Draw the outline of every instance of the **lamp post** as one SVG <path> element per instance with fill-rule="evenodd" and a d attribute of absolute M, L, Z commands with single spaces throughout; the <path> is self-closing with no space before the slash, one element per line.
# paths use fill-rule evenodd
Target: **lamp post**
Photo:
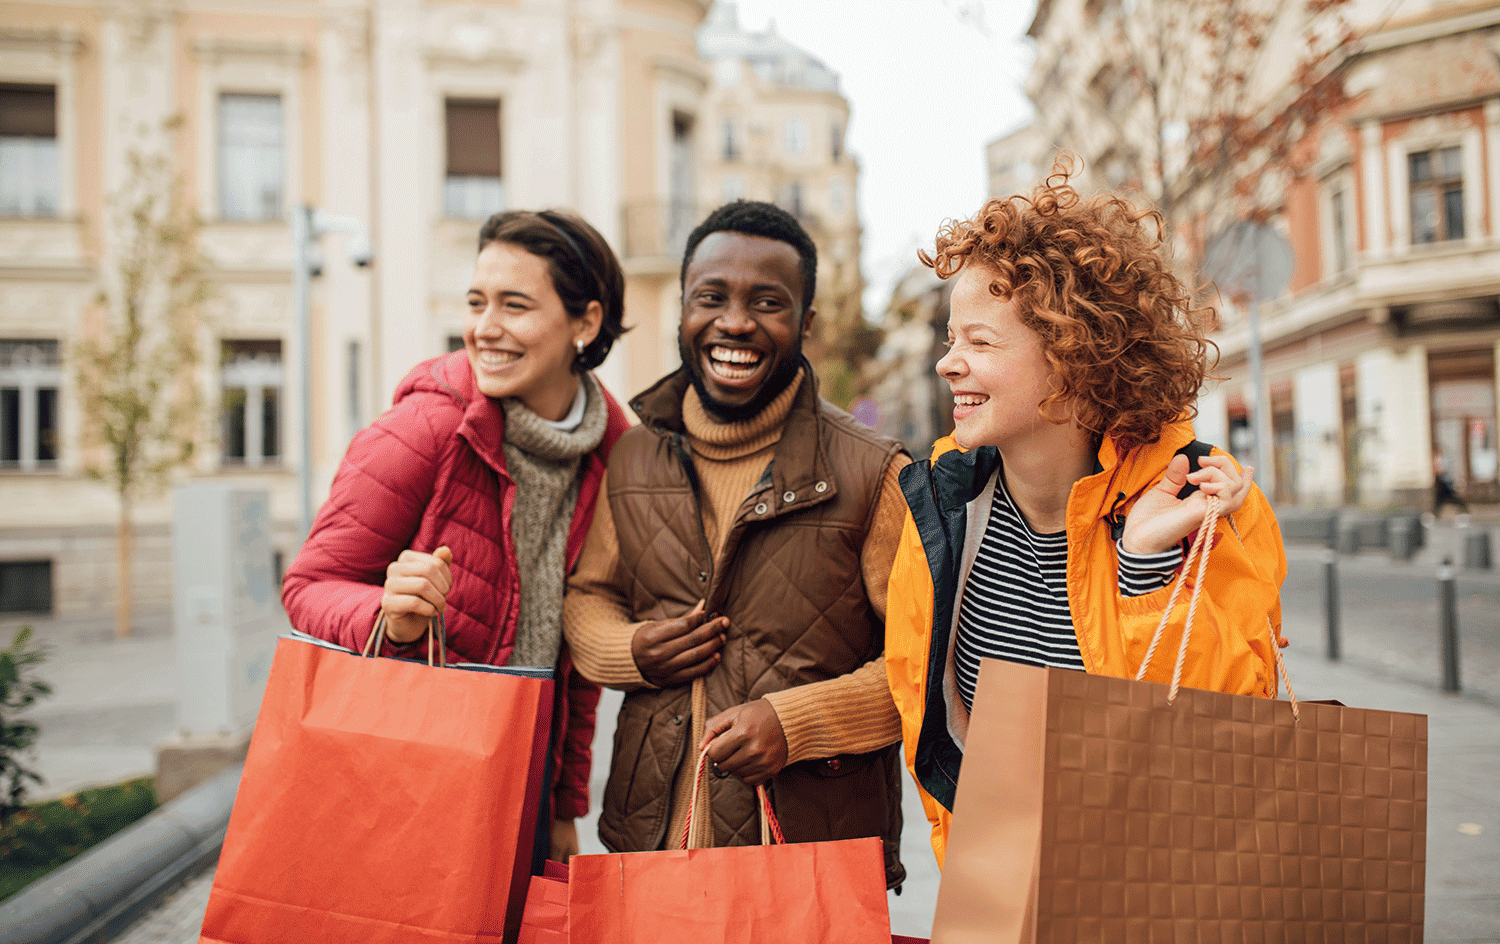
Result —
<path fill-rule="evenodd" d="M 301 459 L 298 470 L 300 539 L 304 541 L 310 532 L 313 517 L 311 479 L 312 454 L 311 441 L 310 299 L 311 279 L 321 274 L 322 262 L 318 241 L 327 232 L 342 232 L 350 236 L 347 252 L 350 263 L 360 268 L 368 267 L 373 261 L 373 249 L 366 225 L 358 218 L 333 214 L 300 203 L 292 213 L 293 267 L 293 299 L 299 342 L 299 380 L 301 387 Z"/>

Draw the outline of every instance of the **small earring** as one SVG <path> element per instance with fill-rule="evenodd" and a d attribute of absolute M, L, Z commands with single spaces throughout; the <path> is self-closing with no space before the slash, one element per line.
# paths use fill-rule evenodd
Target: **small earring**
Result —
<path fill-rule="evenodd" d="M 585 342 L 578 338 L 575 342 L 575 347 L 579 356 L 583 355 L 585 348 Z"/>

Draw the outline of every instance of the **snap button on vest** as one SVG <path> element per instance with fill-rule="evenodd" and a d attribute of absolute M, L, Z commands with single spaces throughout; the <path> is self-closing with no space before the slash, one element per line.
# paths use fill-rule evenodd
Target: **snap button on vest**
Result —
<path fill-rule="evenodd" d="M 784 502 L 788 503 L 792 503 L 796 497 L 795 492 L 788 490 L 782 496 Z"/>
<path fill-rule="evenodd" d="M 826 481 L 818 481 L 815 486 L 815 491 L 820 494 L 826 492 L 828 486 Z"/>
<path fill-rule="evenodd" d="M 679 725 L 683 722 L 683 717 L 680 713 L 673 716 L 673 725 Z"/>
<path fill-rule="evenodd" d="M 706 581 L 708 575 L 706 571 L 698 571 L 698 581 L 702 582 Z"/>
<path fill-rule="evenodd" d="M 756 514 L 765 514 L 767 510 L 767 505 L 764 503 L 759 503 L 755 506 L 754 510 Z"/>

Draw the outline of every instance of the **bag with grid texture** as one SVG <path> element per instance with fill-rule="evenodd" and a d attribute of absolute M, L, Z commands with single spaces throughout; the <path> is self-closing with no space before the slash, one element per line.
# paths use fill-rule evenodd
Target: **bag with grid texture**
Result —
<path fill-rule="evenodd" d="M 985 659 L 979 675 L 934 923 L 934 944 L 976 941 L 999 944 L 1096 940 L 1140 944 L 1171 942 L 1414 942 L 1423 939 L 1428 720 L 1422 715 L 1232 695 Z M 1191 624 L 1190 614 L 1178 658 L 1179 672 Z"/>

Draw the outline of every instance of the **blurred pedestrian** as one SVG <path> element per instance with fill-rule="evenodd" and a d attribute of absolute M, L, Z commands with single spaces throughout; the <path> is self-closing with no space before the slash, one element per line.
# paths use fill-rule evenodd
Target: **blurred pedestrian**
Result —
<path fill-rule="evenodd" d="M 582 550 L 610 449 L 629 423 L 620 407 L 592 375 L 622 332 L 624 277 L 616 256 L 593 226 L 569 213 L 513 211 L 493 215 L 480 229 L 462 350 L 421 362 L 401 381 L 391 409 L 353 439 L 304 546 L 285 577 L 283 600 L 291 622 L 301 630 L 360 652 L 380 617 L 386 619 L 386 654 L 418 656 L 431 618 L 444 613 L 450 661 L 554 668 L 556 679 L 550 857 L 564 861 L 579 848 L 573 820 L 587 812 L 591 747 L 599 688 L 579 675 L 562 637 L 560 616 L 565 579 Z"/>
<path fill-rule="evenodd" d="M 1068 183 L 1068 167 L 1062 164 L 1031 196 L 989 201 L 974 218 L 943 225 L 933 254 L 920 256 L 943 279 L 953 278 L 947 352 L 935 367 L 953 391 L 955 434 L 935 443 L 930 461 L 915 462 L 901 474 L 911 513 L 892 572 L 886 637 L 889 680 L 903 723 L 907 762 L 921 789 L 941 865 L 980 660 L 989 658 L 1133 678 L 1162 617 L 1189 540 L 1204 520 L 1210 495 L 1223 502 L 1181 682 L 1186 686 L 1271 697 L 1275 691 L 1274 647 L 1279 643 L 1279 587 L 1287 569 L 1278 527 L 1264 496 L 1230 456 L 1196 441 L 1189 418 L 1205 375 L 1208 348 L 1187 291 L 1171 270 L 1157 234 L 1161 219 L 1109 194 L 1083 200 Z M 1184 593 L 1145 678 L 1169 682 L 1189 603 Z"/>
<path fill-rule="evenodd" d="M 1461 514 L 1469 515 L 1470 509 L 1466 502 L 1458 492 L 1446 458 L 1440 449 L 1434 448 L 1432 462 L 1434 477 L 1434 503 L 1433 512 L 1434 516 L 1440 516 L 1445 505 L 1453 505 L 1459 508 Z"/>

